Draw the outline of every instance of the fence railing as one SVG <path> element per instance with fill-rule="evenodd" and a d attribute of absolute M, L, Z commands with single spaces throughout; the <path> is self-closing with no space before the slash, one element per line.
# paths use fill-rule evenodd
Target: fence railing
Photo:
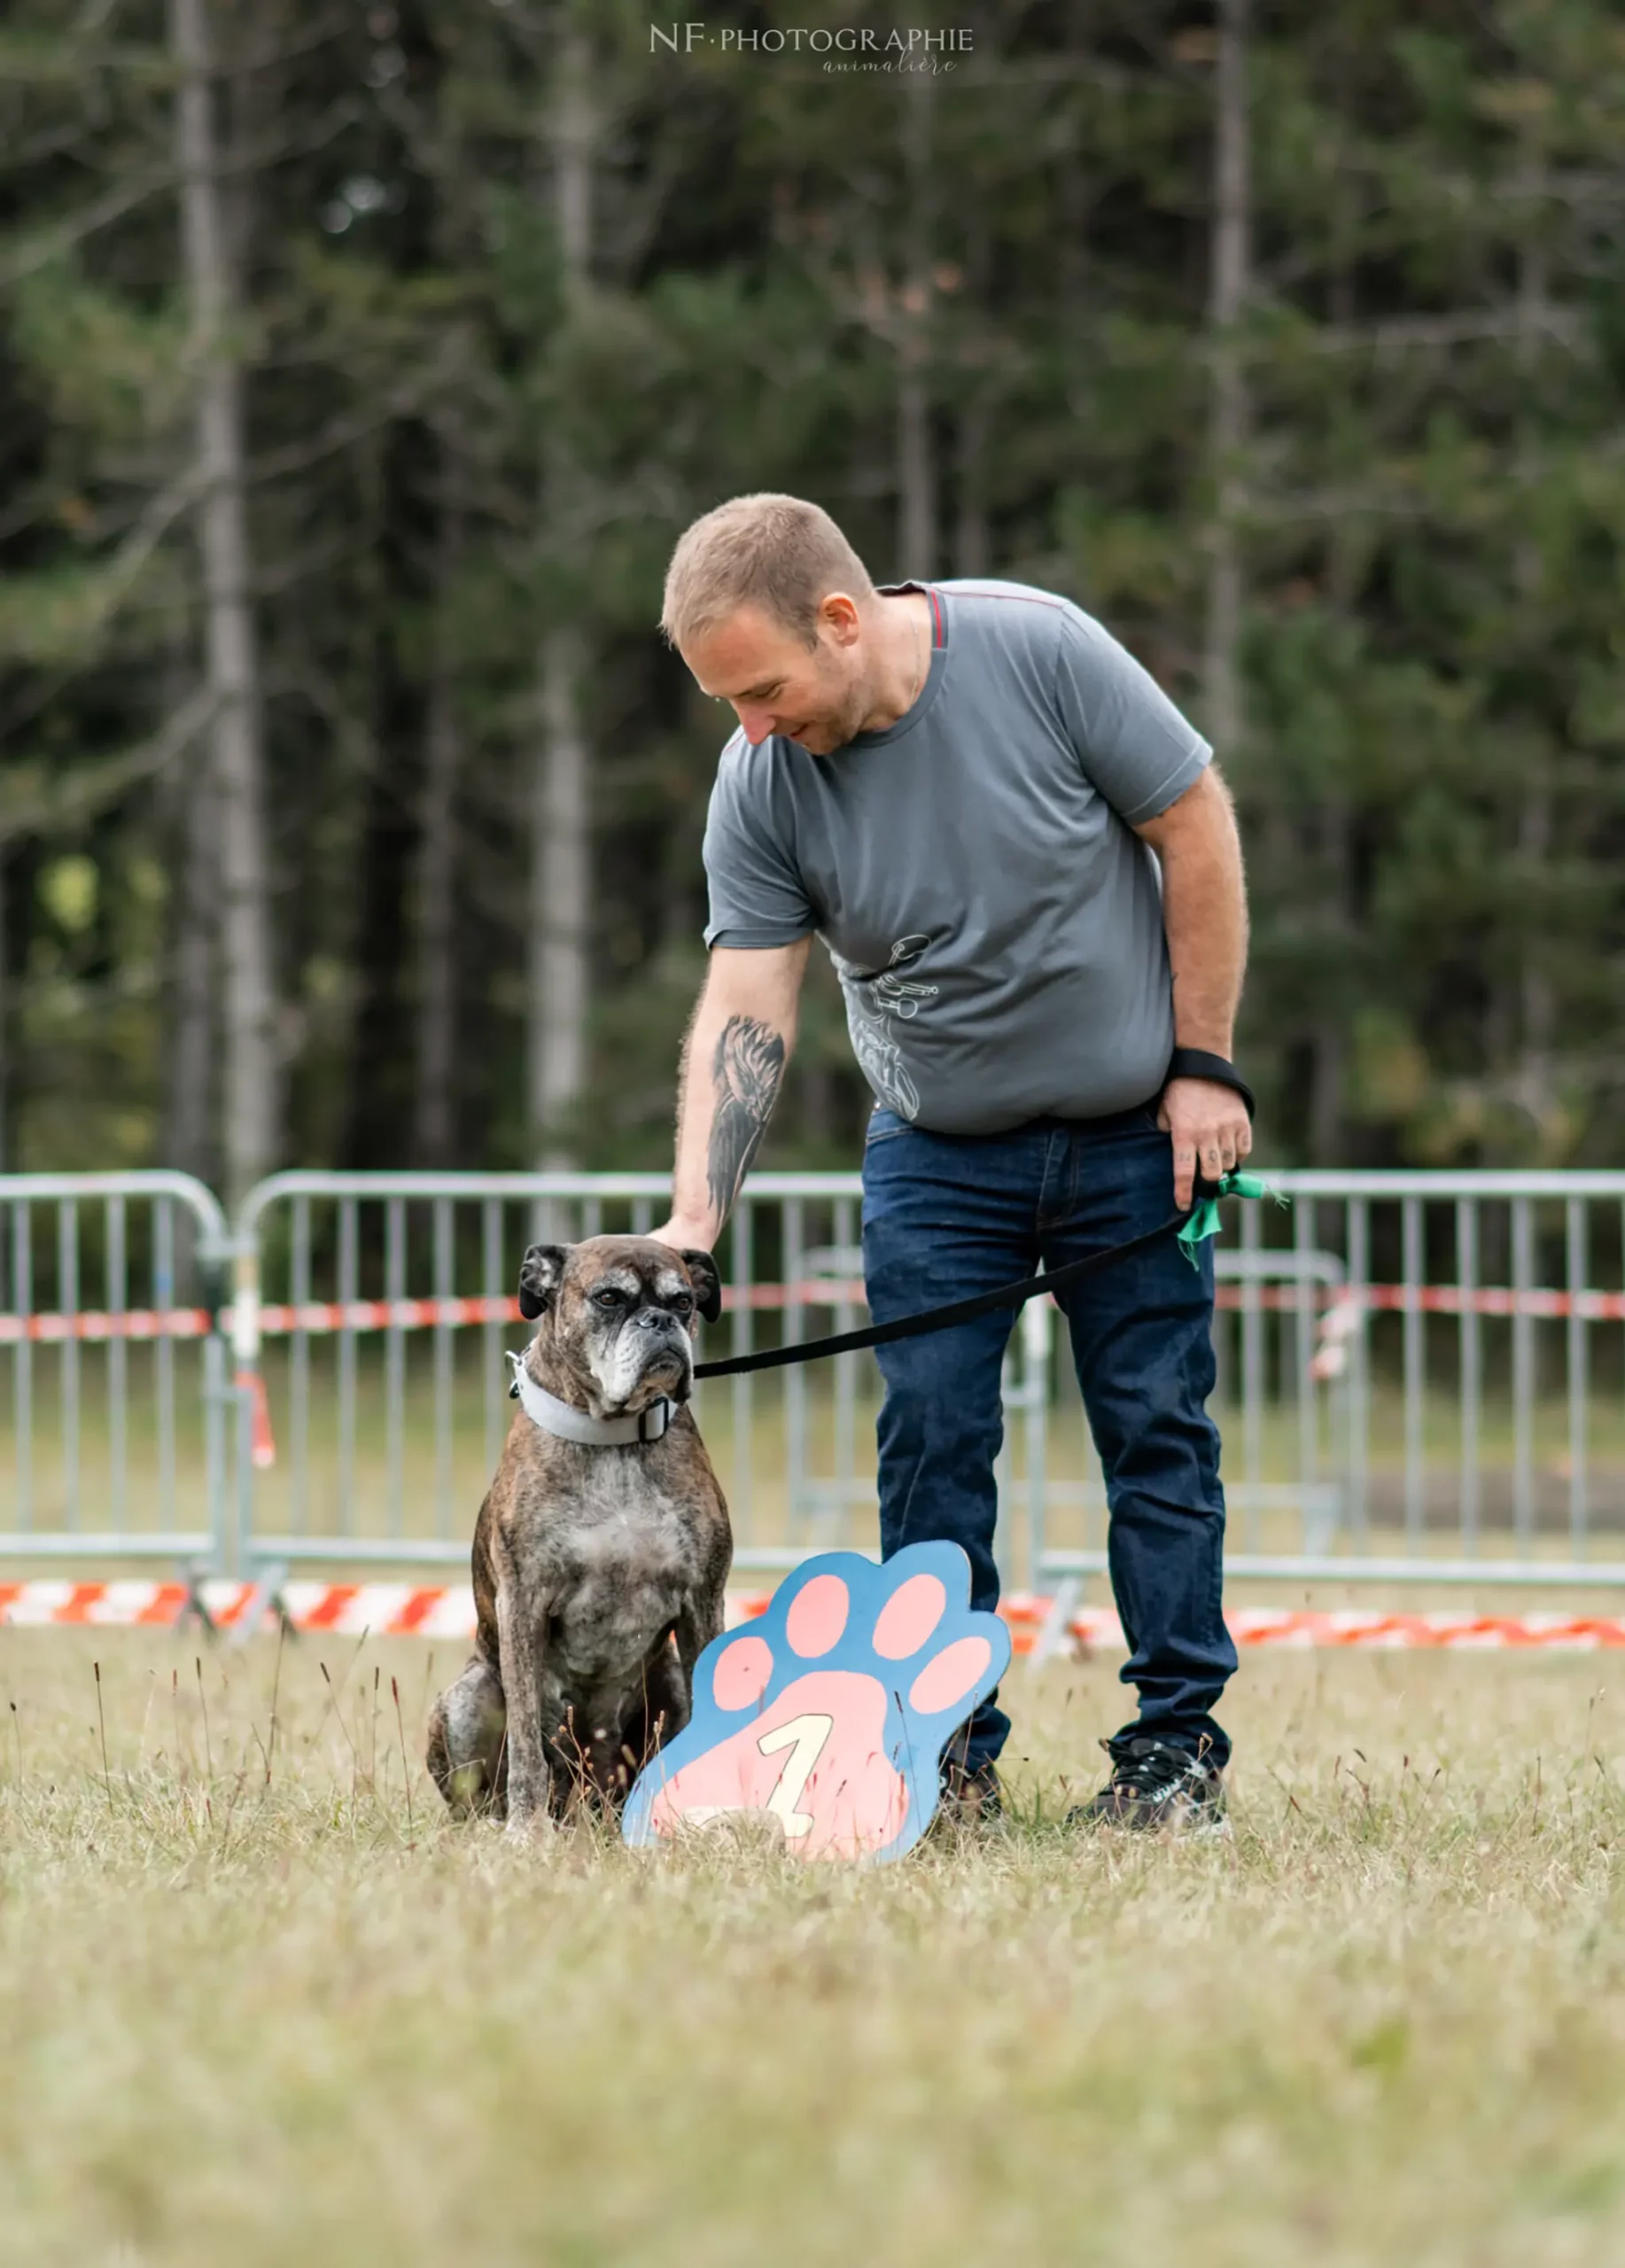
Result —
<path fill-rule="evenodd" d="M 511 1414 L 501 1350 L 523 1340 L 513 1289 L 525 1242 L 649 1227 L 667 1209 L 665 1176 L 279 1174 L 253 1191 L 230 1231 L 209 1192 L 177 1175 L 0 1178 L 0 1380 L 10 1355 L 10 1409 L 0 1408 L 0 1483 L 12 1473 L 0 1555 L 198 1557 L 236 1568 L 277 1563 L 460 1565 Z M 1263 1579 L 1625 1583 L 1625 1174 L 1309 1174 L 1279 1176 L 1291 1206 L 1227 1208 L 1216 1335 L 1232 1576 Z M 877 1366 L 864 1354 L 701 1386 L 696 1410 L 731 1506 L 742 1567 L 769 1569 L 831 1545 L 873 1548 Z M 1004 1370 L 1007 1439 L 999 1461 L 1001 1564 L 1009 1581 L 1050 1590 L 1105 1568 L 1106 1492 L 1055 1309 L 1032 1302 L 1014 1329 Z M 726 1312 L 705 1351 L 743 1352 L 850 1328 L 863 1318 L 859 1178 L 855 1175 L 762 1175 L 751 1179 L 722 1244 Z"/>
<path fill-rule="evenodd" d="M 1625 1583 L 1625 1173 L 1302 1172 L 1275 1177 L 1291 1211 L 1239 1208 L 1239 1248 L 1223 1254 L 1216 1340 L 1230 1523 L 1225 1567 L 1232 1579 L 1543 1585 Z M 1105 1569 L 1104 1532 L 1036 1552 L 1034 1579 L 1049 1588 Z"/>
<path fill-rule="evenodd" d="M 257 1255 L 258 1285 L 237 1302 L 233 1332 L 238 1367 L 263 1378 L 276 1462 L 269 1470 L 242 1460 L 239 1526 L 245 1548 L 268 1560 L 460 1561 L 512 1413 L 502 1349 L 524 1343 L 513 1288 L 525 1243 L 649 1229 L 667 1210 L 670 1183 L 661 1175 L 290 1174 L 274 1177 L 251 1195 L 238 1224 L 241 1247 Z M 798 1368 L 699 1387 L 695 1406 L 728 1499 L 742 1567 L 781 1565 L 808 1550 L 860 1541 L 853 1515 L 875 1495 L 866 1445 L 879 1382 L 870 1357 L 844 1355 L 816 1378 Z M 772 1176 L 749 1185 L 724 1240 L 725 1318 L 706 1338 L 735 1352 L 853 1325 L 862 1297 L 856 1176 Z"/>
<path fill-rule="evenodd" d="M 0 1411 L 0 1557 L 215 1559 L 220 1556 L 229 1500 L 226 1450 L 232 1393 L 218 1316 L 230 1242 L 222 1207 L 205 1185 L 175 1172 L 0 1177 L 0 1357 L 10 1355 L 9 1408 Z"/>

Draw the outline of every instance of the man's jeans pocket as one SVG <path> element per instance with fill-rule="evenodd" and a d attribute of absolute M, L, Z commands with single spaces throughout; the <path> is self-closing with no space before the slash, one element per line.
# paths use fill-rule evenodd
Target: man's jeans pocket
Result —
<path fill-rule="evenodd" d="M 878 1106 L 873 1112 L 867 1127 L 864 1145 L 866 1152 L 879 1143 L 893 1138 L 910 1130 L 910 1122 L 889 1108 Z"/>

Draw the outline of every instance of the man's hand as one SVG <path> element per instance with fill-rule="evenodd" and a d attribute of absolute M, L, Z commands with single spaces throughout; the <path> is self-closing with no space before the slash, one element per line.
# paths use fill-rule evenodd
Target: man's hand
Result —
<path fill-rule="evenodd" d="M 674 1216 L 664 1224 L 649 1231 L 652 1238 L 678 1250 L 691 1249 L 711 1251 L 721 1231 L 719 1227 L 707 1221 L 687 1219 Z"/>
<path fill-rule="evenodd" d="M 1189 1209 L 1193 1200 L 1193 1185 L 1198 1171 L 1208 1182 L 1215 1182 L 1249 1154 L 1253 1141 L 1245 1103 L 1234 1089 L 1211 1081 L 1182 1077 L 1170 1081 L 1162 1097 L 1157 1122 L 1172 1138 L 1176 1206 L 1182 1211 Z"/>

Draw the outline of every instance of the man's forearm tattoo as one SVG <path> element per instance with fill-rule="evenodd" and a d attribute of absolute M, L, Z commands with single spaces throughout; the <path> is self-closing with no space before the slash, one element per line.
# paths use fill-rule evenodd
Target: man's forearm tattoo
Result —
<path fill-rule="evenodd" d="M 765 1131 L 782 1078 L 787 1053 L 782 1037 L 766 1022 L 744 1015 L 730 1017 L 719 1039 L 712 1065 L 716 1107 L 708 1151 L 708 1179 L 711 1200 L 721 1216 L 729 1212 Z"/>

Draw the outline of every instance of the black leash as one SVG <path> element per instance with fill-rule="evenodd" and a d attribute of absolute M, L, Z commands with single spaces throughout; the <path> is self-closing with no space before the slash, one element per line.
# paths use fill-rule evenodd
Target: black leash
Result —
<path fill-rule="evenodd" d="M 1147 1247 L 1172 1230 L 1192 1247 L 1217 1231 L 1217 1200 L 1232 1194 L 1256 1198 L 1268 1190 L 1256 1176 L 1232 1169 L 1213 1184 L 1197 1177 L 1192 1206 L 1141 1235 L 1046 1273 L 921 1314 L 846 1333 L 696 1365 L 695 1379 L 739 1375 L 853 1352 L 922 1335 L 1004 1309 L 1019 1307 L 1033 1297 L 1059 1289 Z M 1165 1078 L 1193 1077 L 1226 1085 L 1241 1096 L 1251 1122 L 1256 1108 L 1253 1092 L 1227 1059 L 1205 1051 L 1175 1048 Z"/>
<path fill-rule="evenodd" d="M 1064 1264 L 1061 1268 L 920 1314 L 836 1335 L 697 1365 L 693 1374 L 696 1379 L 737 1375 L 814 1360 L 916 1337 L 1003 1309 L 1019 1307 L 1029 1299 L 1063 1287 L 1148 1247 L 1195 1217 L 1205 1198 L 1186 1211 L 1175 1213 L 1154 1229 L 1116 1246 Z"/>

